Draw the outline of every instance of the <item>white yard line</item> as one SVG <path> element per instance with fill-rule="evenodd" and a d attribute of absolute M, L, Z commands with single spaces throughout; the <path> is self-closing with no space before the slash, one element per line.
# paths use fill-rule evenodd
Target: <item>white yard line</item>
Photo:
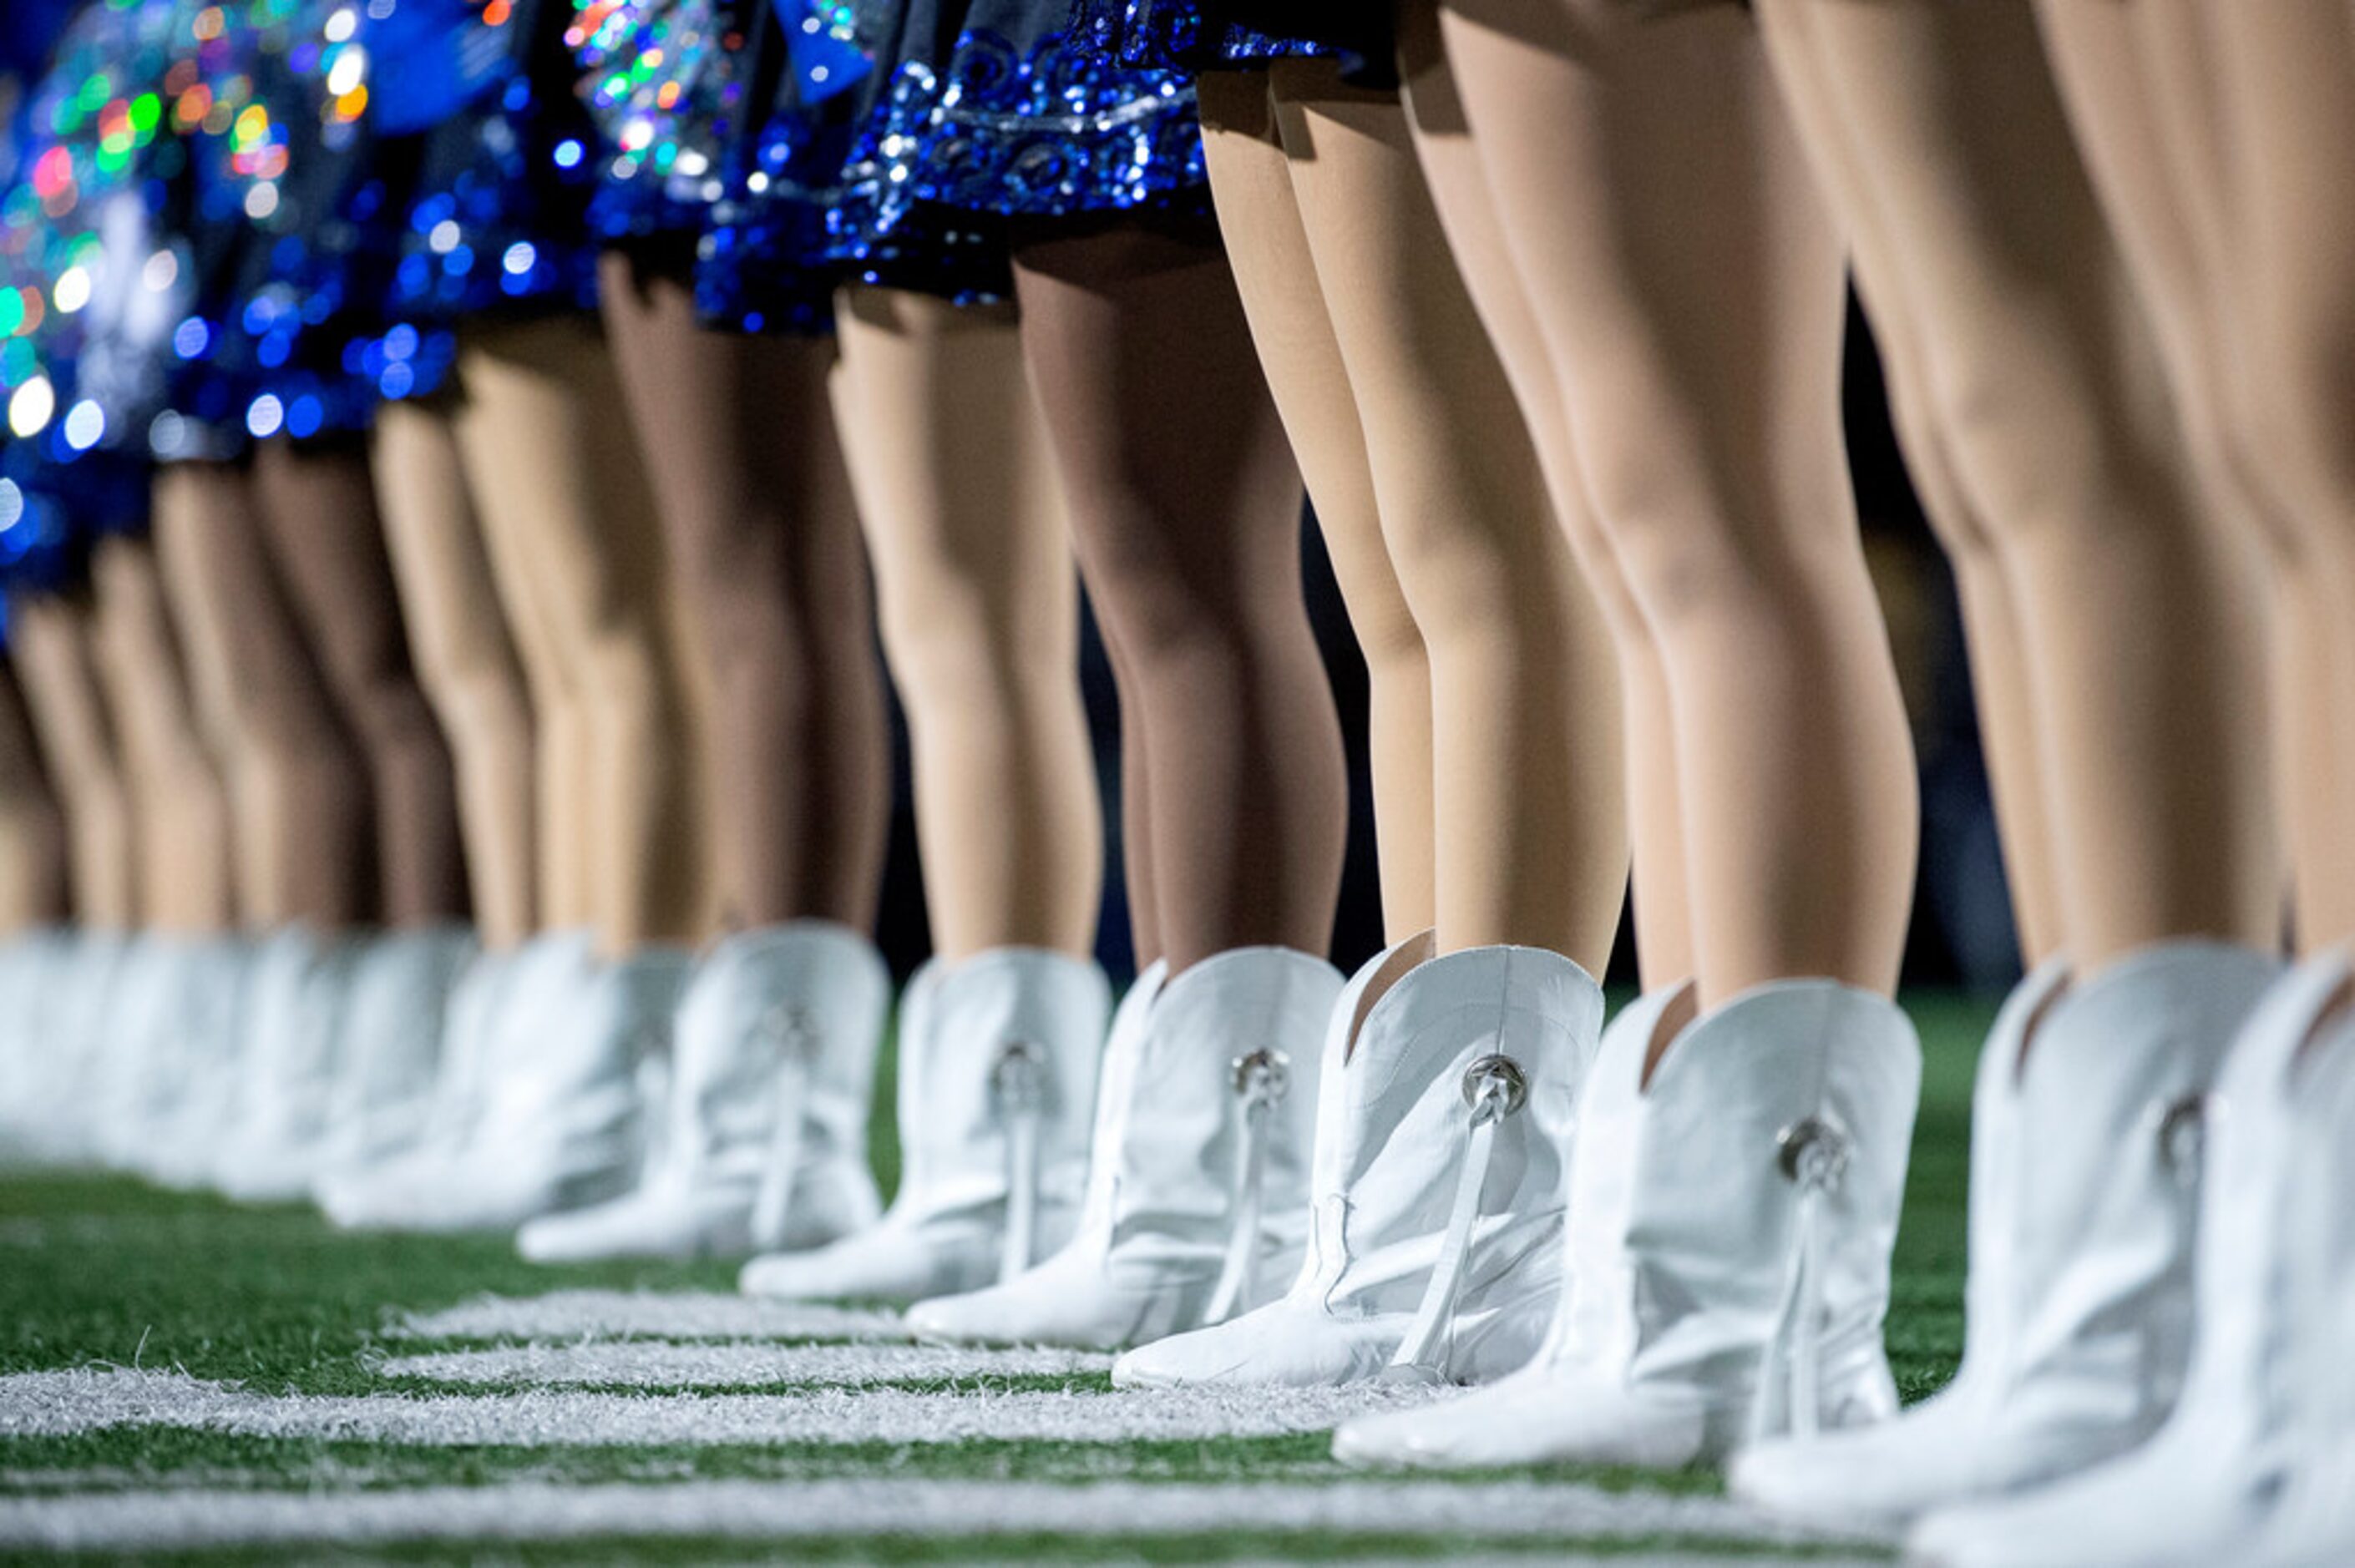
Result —
<path fill-rule="evenodd" d="M 932 1393 L 889 1388 L 821 1390 L 786 1394 L 633 1394 L 536 1390 L 476 1396 L 276 1396 L 168 1372 L 94 1369 L 0 1376 L 0 1436 L 60 1436 L 124 1425 L 162 1425 L 258 1436 L 450 1446 L 730 1445 L 764 1443 L 951 1443 L 996 1438 L 1103 1443 L 1264 1436 L 1328 1429 L 1352 1414 L 1425 1401 L 1436 1391 L 1379 1384 L 1337 1389 L 1188 1389 L 1112 1393 Z"/>
<path fill-rule="evenodd" d="M 492 1386 L 598 1385 L 718 1389 L 783 1384 L 859 1386 L 996 1376 L 1066 1375 L 1102 1372 L 1113 1362 L 1110 1355 L 1047 1349 L 993 1350 L 909 1345 L 624 1342 L 593 1342 L 576 1344 L 538 1344 L 404 1356 L 387 1360 L 376 1369 L 383 1375 Z"/>
<path fill-rule="evenodd" d="M 538 1483 L 346 1493 L 155 1492 L 0 1499 L 0 1546 L 100 1550 L 329 1542 L 350 1544 L 425 1540 L 520 1542 L 609 1537 L 701 1536 L 751 1539 L 884 1536 L 953 1539 L 1034 1532 L 1104 1538 L 1178 1536 L 1245 1531 L 1369 1535 L 1441 1533 L 1487 1541 L 1550 1539 L 1568 1546 L 1657 1535 L 1766 1545 L 1826 1540 L 1767 1521 L 1723 1499 L 1616 1492 L 1573 1485 L 1390 1480 L 1303 1486 L 1106 1483 L 1080 1485 L 887 1479 L 564 1487 Z"/>
<path fill-rule="evenodd" d="M 847 1309 L 822 1305 L 775 1301 L 728 1293 L 565 1290 L 530 1298 L 483 1297 L 438 1312 L 400 1314 L 389 1327 L 387 1338 L 420 1340 L 893 1340 L 907 1338 L 896 1313 Z"/>

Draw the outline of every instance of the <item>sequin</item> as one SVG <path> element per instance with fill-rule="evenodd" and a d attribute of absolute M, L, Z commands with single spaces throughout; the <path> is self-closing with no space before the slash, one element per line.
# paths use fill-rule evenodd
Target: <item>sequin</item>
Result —
<path fill-rule="evenodd" d="M 1006 216 L 1054 217 L 1199 200 L 1207 180 L 1192 80 L 1175 71 L 1124 66 L 1059 31 L 1023 47 L 987 30 L 966 29 L 945 67 L 936 71 L 912 62 L 902 67 L 865 139 L 889 196 L 880 202 L 877 220 L 887 227 L 915 203 L 927 203 Z"/>

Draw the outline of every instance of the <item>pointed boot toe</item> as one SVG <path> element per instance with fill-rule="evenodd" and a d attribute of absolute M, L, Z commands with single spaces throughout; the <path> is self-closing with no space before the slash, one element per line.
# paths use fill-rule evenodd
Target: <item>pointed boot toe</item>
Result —
<path fill-rule="evenodd" d="M 1885 1416 L 1896 1404 L 1880 1336 L 1919 1071 L 1919 1048 L 1906 1017 L 1887 999 L 1827 981 L 1791 981 L 1758 988 L 1684 1025 L 1654 1057 L 1676 996 L 1646 996 L 1612 1023 L 1590 1069 L 1572 1162 L 1565 1254 L 1566 1289 L 1546 1341 L 1528 1368 L 1455 1403 L 1344 1424 L 1334 1451 L 1354 1463 L 1451 1467 L 1566 1462 L 1678 1467 L 1719 1457 L 1745 1438 L 1848 1426 Z"/>
<path fill-rule="evenodd" d="M 879 1209 L 868 1163 L 866 1127 L 877 1050 L 889 1001 L 889 974 L 870 942 L 845 927 L 812 920 L 732 935 L 698 962 L 677 1012 L 666 1096 L 636 1185 L 626 1197 L 574 1216 L 551 1216 L 517 1237 L 525 1256 L 551 1261 L 646 1255 L 666 1257 L 735 1256 L 829 1241 L 875 1218 Z"/>
<path fill-rule="evenodd" d="M 2204 1109 L 2227 1052 L 2279 970 L 2267 956 L 2210 942 L 2172 942 L 2128 955 L 2073 987 L 2055 965 L 2031 975 L 2005 1007 L 1983 1054 L 1975 1100 L 1966 1357 L 1949 1388 L 1871 1435 L 1782 1446 L 1735 1471 L 1740 1495 L 1765 1508 L 1821 1522 L 1902 1522 L 1933 1510 L 2035 1490 L 2130 1452 L 2156 1433 L 2181 1389 L 2190 1347 Z"/>
<path fill-rule="evenodd" d="M 1307 1174 L 1319 1059 L 1312 1046 L 1327 1027 L 1341 979 L 1325 961 L 1287 948 L 1252 948 L 1220 954 L 1162 983 L 1133 1032 L 1108 1051 L 1094 1128 L 1094 1153 L 1076 1234 L 1044 1263 L 1013 1274 L 979 1299 L 938 1304 L 924 1319 L 937 1337 L 1117 1349 L 1223 1319 L 1274 1298 L 1301 1262 L 1307 1225 Z"/>
<path fill-rule="evenodd" d="M 2355 1191 L 2355 1157 L 2345 1152 L 2355 1120 L 2355 1022 L 2337 1010 L 2351 977 L 2347 954 L 2328 952 L 2283 975 L 2246 1022 L 2217 1076 L 2199 1147 L 2198 1220 L 2191 1283 L 2194 1339 L 2179 1396 L 2154 1437 L 2117 1457 L 2015 1492 L 1959 1501 L 1929 1512 L 1908 1539 L 1909 1549 L 1964 1565 L 2045 1560 L 2105 1568 L 2150 1563 L 2243 1561 L 2280 1519 L 2295 1515 L 2315 1485 L 2344 1484 L 2329 1456 L 2355 1434 L 2355 1404 L 2344 1403 L 2347 1286 L 2355 1276 L 2355 1229 L 2339 1203 L 2313 1203 L 2311 1194 Z"/>
<path fill-rule="evenodd" d="M 1324 1044 L 1316 1128 L 1308 1258 L 1282 1298 L 1239 1319 L 1183 1335 L 1129 1360 L 1127 1375 L 1139 1379 L 1327 1385 L 1387 1375 L 1429 1382 L 1487 1382 L 1527 1362 L 1543 1339 L 1559 1298 L 1569 1152 L 1578 1094 L 1600 1032 L 1604 1001 L 1592 978 L 1560 954 L 1497 946 L 1433 957 L 1428 934 L 1397 945 L 1362 968 L 1337 999 Z"/>

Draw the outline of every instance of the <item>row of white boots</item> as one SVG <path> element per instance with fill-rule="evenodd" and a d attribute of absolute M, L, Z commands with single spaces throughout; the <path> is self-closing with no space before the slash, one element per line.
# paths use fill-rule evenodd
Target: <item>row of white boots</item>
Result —
<path fill-rule="evenodd" d="M 2075 982 L 2057 965 L 2030 977 L 2001 1015 L 1980 1067 L 1972 1164 L 1968 1342 L 1963 1373 L 1943 1395 L 1900 1417 L 1881 1338 L 1920 1069 L 1912 1027 L 1888 1001 L 1825 981 L 1768 985 L 1695 1019 L 1687 992 L 1646 996 L 1604 1028 L 1602 994 L 1576 964 L 1541 950 L 1399 945 L 1350 980 L 1304 953 L 1252 948 L 1138 982 L 1116 1013 L 1092 964 L 1012 949 L 923 969 L 900 1017 L 900 1193 L 879 1215 L 863 1140 L 889 980 L 863 938 L 815 922 L 733 937 L 693 965 L 675 954 L 600 963 L 581 938 L 552 936 L 500 958 L 438 935 L 329 948 L 292 935 L 237 953 L 47 937 L 0 952 L 10 1038 L 0 1036 L 0 1122 L 49 1149 L 256 1197 L 314 1192 L 344 1224 L 519 1229 L 536 1258 L 750 1254 L 744 1287 L 781 1298 L 898 1301 L 921 1338 L 1119 1349 L 1122 1386 L 1406 1379 L 1487 1385 L 1452 1402 L 1346 1424 L 1334 1446 L 1348 1461 L 1458 1468 L 1565 1461 L 1674 1467 L 1730 1457 L 1739 1495 L 1827 1524 L 1901 1526 L 1937 1563 L 2345 1562 L 2355 1552 L 2355 1030 L 2343 958 L 2283 971 L 2264 956 L 2191 942 L 2155 948 Z M 448 994 L 442 1040 L 419 1025 Z"/>
<path fill-rule="evenodd" d="M 717 1183 L 760 1180 L 779 1119 L 790 1120 L 808 1158 L 857 1168 L 828 1235 L 872 1217 L 878 1204 L 866 1166 L 866 1110 L 890 987 L 881 961 L 862 937 L 816 922 L 736 938 L 696 961 L 658 949 L 620 961 L 597 959 L 585 933 L 549 933 L 508 952 L 485 951 L 454 927 L 325 940 L 295 928 L 257 939 L 41 932 L 0 948 L 0 1155 L 51 1163 L 107 1166 L 250 1202 L 313 1200 L 345 1226 L 438 1232 L 504 1230 L 617 1200 L 665 1171 L 691 1171 L 698 1198 Z M 750 1253 L 749 1199 L 735 1221 L 672 1215 L 672 1234 L 616 1237 L 605 1253 Z M 787 1090 L 780 1065 L 796 1054 L 815 1070 Z M 805 1218 L 827 1196 L 810 1181 L 797 1202 Z"/>

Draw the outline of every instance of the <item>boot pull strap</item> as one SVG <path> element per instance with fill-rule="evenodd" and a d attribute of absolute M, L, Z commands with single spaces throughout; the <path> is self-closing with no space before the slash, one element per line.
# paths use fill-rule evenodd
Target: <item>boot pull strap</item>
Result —
<path fill-rule="evenodd" d="M 1762 1362 L 1752 1417 L 1753 1441 L 1785 1432 L 1803 1438 L 1820 1429 L 1820 1366 L 1826 1234 L 1823 1208 L 1844 1180 L 1850 1154 L 1847 1135 L 1822 1117 L 1807 1116 L 1784 1128 L 1777 1139 L 1777 1167 L 1797 1191 L 1792 1265 L 1772 1339 Z"/>
<path fill-rule="evenodd" d="M 1231 1089 L 1237 1101 L 1241 1128 L 1236 1156 L 1228 1246 L 1202 1326 L 1226 1321 L 1250 1296 L 1259 1263 L 1268 1124 L 1273 1109 L 1290 1092 L 1290 1057 L 1280 1050 L 1260 1050 L 1236 1059 L 1231 1065 Z"/>
<path fill-rule="evenodd" d="M 1450 1217 L 1428 1285 L 1404 1338 L 1385 1372 L 1383 1381 L 1433 1383 L 1446 1381 L 1455 1312 L 1499 1126 L 1525 1106 L 1529 1090 L 1523 1069 L 1508 1056 L 1489 1054 L 1473 1062 L 1465 1073 L 1460 1088 L 1469 1111 L 1469 1139 L 1456 1185 Z"/>
<path fill-rule="evenodd" d="M 630 1046 L 636 1058 L 631 1083 L 643 1116 L 644 1135 L 638 1168 L 641 1174 L 662 1171 L 676 1139 L 670 1120 L 676 1110 L 673 1093 L 675 1083 L 671 1060 L 651 1031 L 640 1029 L 634 1037 Z"/>
<path fill-rule="evenodd" d="M 1045 1052 L 1031 1043 L 1018 1041 L 1006 1044 L 990 1072 L 991 1100 L 1006 1129 L 1007 1218 L 999 1269 L 1000 1283 L 1009 1280 L 1030 1266 L 1034 1254 L 1039 1181 L 1039 1138 L 1048 1093 L 1048 1065 Z"/>
<path fill-rule="evenodd" d="M 769 1157 L 762 1171 L 750 1218 L 751 1239 L 755 1252 L 769 1252 L 782 1249 L 801 1160 L 801 1149 L 815 1054 L 815 1031 L 805 1007 L 782 1000 L 764 1012 L 761 1030 L 774 1043 L 779 1059 L 773 1100 Z"/>

